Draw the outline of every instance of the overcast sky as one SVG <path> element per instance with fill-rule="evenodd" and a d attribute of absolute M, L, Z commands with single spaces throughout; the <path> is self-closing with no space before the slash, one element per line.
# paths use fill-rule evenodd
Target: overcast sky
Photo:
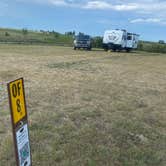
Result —
<path fill-rule="evenodd" d="M 141 35 L 140 39 L 144 40 L 157 41 L 161 39 L 166 40 L 166 0 L 100 0 L 38 0 L 0 0 L 0 27 L 19 28 L 26 28 L 36 30 L 54 30 L 63 33 L 67 31 L 75 30 L 76 32 L 80 31 L 94 36 L 98 35 L 102 36 L 105 30 L 118 28 L 121 29 L 126 29 L 131 32 L 137 33 Z"/>

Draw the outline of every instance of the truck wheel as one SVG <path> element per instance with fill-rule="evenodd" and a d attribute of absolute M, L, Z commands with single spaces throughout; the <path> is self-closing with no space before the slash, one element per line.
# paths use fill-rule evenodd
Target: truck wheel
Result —
<path fill-rule="evenodd" d="M 74 50 L 76 50 L 76 47 L 74 47 Z"/>
<path fill-rule="evenodd" d="M 90 51 L 91 51 L 92 48 L 90 47 L 88 48 L 86 49 Z"/>

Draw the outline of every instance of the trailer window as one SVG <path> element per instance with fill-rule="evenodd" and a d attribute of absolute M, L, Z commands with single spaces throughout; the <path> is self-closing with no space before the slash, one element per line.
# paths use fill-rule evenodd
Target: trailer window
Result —
<path fill-rule="evenodd" d="M 128 35 L 130 36 L 127 36 L 127 40 L 132 40 L 132 36 Z"/>

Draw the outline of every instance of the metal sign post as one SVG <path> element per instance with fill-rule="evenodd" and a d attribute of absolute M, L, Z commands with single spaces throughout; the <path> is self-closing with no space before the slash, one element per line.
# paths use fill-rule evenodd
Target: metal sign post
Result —
<path fill-rule="evenodd" d="M 8 88 L 9 101 L 11 113 L 11 117 L 13 132 L 14 143 L 15 147 L 15 151 L 17 166 L 30 166 L 32 165 L 31 160 L 30 143 L 29 139 L 28 122 L 27 114 L 25 97 L 24 86 L 24 82 L 23 78 L 20 78 L 20 79 L 10 82 L 7 84 Z"/>

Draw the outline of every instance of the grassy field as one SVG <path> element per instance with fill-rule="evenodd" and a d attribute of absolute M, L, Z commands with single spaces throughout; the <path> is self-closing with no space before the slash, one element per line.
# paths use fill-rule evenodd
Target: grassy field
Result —
<path fill-rule="evenodd" d="M 166 55 L 140 52 L 128 53 L 117 53 L 105 52 L 100 50 L 86 51 L 75 51 L 68 47 L 38 46 L 0 45 L 0 80 L 3 82 L 15 79 L 19 77 L 24 77 L 30 127 L 30 134 L 33 164 L 35 166 L 166 166 Z M 0 166 L 14 166 L 14 151 L 11 131 L 10 114 L 8 106 L 8 101 L 4 99 L 0 104 Z M 5 89 L 2 85 L 1 94 Z"/>

